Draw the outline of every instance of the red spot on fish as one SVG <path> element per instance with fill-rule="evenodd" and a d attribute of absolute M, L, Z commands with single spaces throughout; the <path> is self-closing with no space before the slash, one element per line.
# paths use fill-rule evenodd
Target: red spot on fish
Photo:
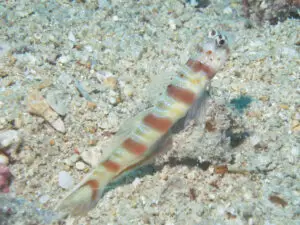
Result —
<path fill-rule="evenodd" d="M 90 187 L 92 190 L 92 200 L 96 200 L 97 198 L 97 194 L 99 187 L 99 182 L 96 180 L 90 180 L 86 182 L 83 186 L 90 186 Z"/>
<path fill-rule="evenodd" d="M 156 116 L 152 114 L 148 114 L 145 118 L 144 116 L 143 122 L 150 127 L 158 131 L 163 133 L 167 132 L 172 125 L 172 121 L 170 119 L 166 118 L 161 118 Z"/>
<path fill-rule="evenodd" d="M 178 87 L 173 85 L 169 85 L 167 88 L 167 92 L 169 96 L 177 100 L 186 104 L 192 105 L 196 98 L 196 96 L 193 92 L 183 88 Z"/>
<path fill-rule="evenodd" d="M 107 160 L 101 164 L 108 170 L 113 172 L 117 172 L 120 168 L 120 165 L 117 163 L 110 160 Z"/>
<path fill-rule="evenodd" d="M 188 67 L 192 69 L 192 71 L 196 73 L 201 71 L 205 72 L 208 78 L 211 79 L 212 79 L 215 74 L 215 71 L 208 66 L 204 64 L 197 60 L 189 59 L 186 64 Z"/>
<path fill-rule="evenodd" d="M 126 139 L 122 144 L 122 147 L 126 148 L 129 151 L 137 155 L 139 155 L 143 153 L 147 150 L 147 146 L 143 144 L 139 143 L 135 141 L 130 138 Z"/>

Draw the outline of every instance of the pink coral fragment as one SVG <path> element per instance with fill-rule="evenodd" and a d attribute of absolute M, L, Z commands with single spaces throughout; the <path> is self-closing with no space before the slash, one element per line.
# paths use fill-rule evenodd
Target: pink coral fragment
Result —
<path fill-rule="evenodd" d="M 8 167 L 4 165 L 1 165 L 0 163 L 0 192 L 6 193 L 9 192 L 9 182 L 11 175 L 11 174 Z"/>

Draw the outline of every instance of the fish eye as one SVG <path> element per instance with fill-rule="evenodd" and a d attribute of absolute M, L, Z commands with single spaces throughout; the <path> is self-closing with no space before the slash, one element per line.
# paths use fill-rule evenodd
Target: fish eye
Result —
<path fill-rule="evenodd" d="M 214 37 L 219 34 L 218 33 L 216 30 L 212 29 L 208 34 L 208 37 L 211 38 L 216 38 Z"/>
<path fill-rule="evenodd" d="M 227 40 L 226 36 L 222 35 L 218 35 L 215 40 L 217 45 L 218 46 L 222 46 L 226 45 L 227 41 Z"/>

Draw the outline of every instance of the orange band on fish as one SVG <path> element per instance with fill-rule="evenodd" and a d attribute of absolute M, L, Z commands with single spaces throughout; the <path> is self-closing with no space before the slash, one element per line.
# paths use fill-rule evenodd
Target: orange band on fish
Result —
<path fill-rule="evenodd" d="M 188 67 L 192 69 L 192 71 L 196 73 L 202 71 L 206 73 L 206 74 L 209 79 L 213 78 L 214 74 L 215 76 L 215 71 L 213 70 L 208 66 L 204 64 L 199 61 L 191 59 L 189 59 L 186 64 Z"/>
<path fill-rule="evenodd" d="M 189 105 L 193 104 L 196 98 L 196 96 L 193 92 L 186 89 L 182 88 L 172 85 L 168 85 L 167 90 L 168 95 L 174 99 Z"/>
<path fill-rule="evenodd" d="M 137 155 L 141 155 L 142 154 L 147 150 L 147 146 L 137 142 L 130 138 L 126 139 L 122 144 L 122 148 L 123 147 L 128 150 L 128 151 Z"/>
<path fill-rule="evenodd" d="M 97 196 L 98 188 L 99 188 L 99 184 L 97 180 L 90 180 L 88 181 L 82 186 L 86 185 L 90 186 L 90 187 L 92 191 L 92 200 L 96 200 Z"/>
<path fill-rule="evenodd" d="M 148 126 L 158 131 L 163 133 L 167 132 L 172 125 L 172 121 L 170 119 L 166 118 L 162 118 L 158 117 L 153 114 L 148 114 L 143 120 L 144 123 Z"/>
<path fill-rule="evenodd" d="M 117 163 L 110 160 L 105 160 L 107 161 L 103 162 L 103 166 L 108 170 L 112 172 L 116 172 L 120 169 L 120 165 Z"/>

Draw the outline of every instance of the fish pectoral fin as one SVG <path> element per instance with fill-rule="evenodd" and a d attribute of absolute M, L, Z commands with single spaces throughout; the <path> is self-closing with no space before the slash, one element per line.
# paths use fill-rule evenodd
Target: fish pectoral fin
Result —
<path fill-rule="evenodd" d="M 181 132 L 183 130 L 189 125 L 191 121 L 195 122 L 197 126 L 203 126 L 203 128 L 205 123 L 206 111 L 208 106 L 208 102 L 209 96 L 208 91 L 206 91 L 197 99 L 196 100 L 190 108 L 184 117 L 183 117 L 174 124 L 172 128 L 172 132 L 176 134 L 177 133 Z"/>
<path fill-rule="evenodd" d="M 202 96 L 196 100 L 195 104 L 192 107 L 188 112 L 188 116 L 190 119 L 195 121 L 196 125 L 205 127 L 204 126 L 205 124 L 206 112 L 208 107 L 209 93 L 207 90 L 205 90 Z"/>

